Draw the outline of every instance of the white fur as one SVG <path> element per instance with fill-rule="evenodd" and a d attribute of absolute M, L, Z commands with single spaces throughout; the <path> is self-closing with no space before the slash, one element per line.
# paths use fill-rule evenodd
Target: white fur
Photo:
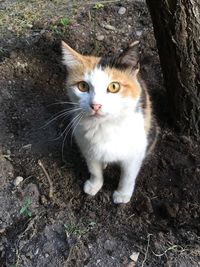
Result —
<path fill-rule="evenodd" d="M 63 57 L 63 64 L 69 67 L 70 68 L 77 66 L 77 64 L 79 64 L 80 63 L 76 57 L 75 58 L 74 54 L 72 54 L 70 50 L 67 50 L 67 49 L 63 47 L 62 49 Z"/>
<path fill-rule="evenodd" d="M 119 93 L 108 93 L 107 88 L 110 82 L 113 82 L 103 70 L 96 69 L 89 73 L 86 73 L 84 79 L 90 86 L 90 92 L 81 92 L 73 85 L 69 90 L 69 94 L 71 101 L 79 103 L 85 114 L 81 121 L 75 129 L 75 138 L 87 162 L 88 168 L 91 174 L 91 178 L 85 182 L 84 190 L 87 194 L 94 195 L 100 190 L 103 184 L 103 169 L 106 164 L 115 162 L 120 164 L 122 172 L 118 188 L 113 195 L 113 199 L 115 203 L 126 203 L 131 199 L 135 184 L 135 180 L 141 167 L 146 152 L 147 142 L 147 137 L 144 128 L 144 120 L 142 112 L 135 111 L 139 100 L 123 96 Z M 98 117 L 93 116 L 93 111 L 90 106 L 90 102 L 103 105 L 99 112 L 100 116 Z"/>

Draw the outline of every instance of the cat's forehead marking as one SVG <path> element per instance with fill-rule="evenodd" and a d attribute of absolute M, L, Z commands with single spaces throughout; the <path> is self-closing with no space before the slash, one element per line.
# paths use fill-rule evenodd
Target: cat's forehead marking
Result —
<path fill-rule="evenodd" d="M 86 72 L 84 77 L 87 82 L 91 83 L 93 87 L 97 90 L 100 89 L 107 88 L 107 87 L 111 80 L 110 79 L 108 74 L 100 67 L 97 67 L 92 70 Z"/>
<path fill-rule="evenodd" d="M 100 59 L 100 58 L 93 56 L 84 56 L 83 62 L 84 68 L 85 66 L 87 70 L 93 70 L 97 65 Z"/>

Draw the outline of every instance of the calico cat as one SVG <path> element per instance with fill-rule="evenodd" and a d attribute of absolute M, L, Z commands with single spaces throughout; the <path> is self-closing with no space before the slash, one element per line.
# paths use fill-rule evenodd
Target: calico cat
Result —
<path fill-rule="evenodd" d="M 67 80 L 68 94 L 71 103 L 74 107 L 73 122 L 75 139 L 86 161 L 90 174 L 90 178 L 84 183 L 84 192 L 93 196 L 100 190 L 103 184 L 103 169 L 110 163 L 118 163 L 121 168 L 121 176 L 117 190 L 113 193 L 113 199 L 114 203 L 125 203 L 129 202 L 135 187 L 135 181 L 144 160 L 148 152 L 153 148 L 157 134 L 157 130 L 153 116 L 150 99 L 144 83 L 139 76 L 139 71 L 138 56 L 136 52 L 135 45 L 131 46 L 122 53 L 117 56 L 112 58 L 88 56 L 84 56 L 75 51 L 70 47 L 66 43 L 62 42 L 63 62 L 67 68 L 68 72 Z"/>

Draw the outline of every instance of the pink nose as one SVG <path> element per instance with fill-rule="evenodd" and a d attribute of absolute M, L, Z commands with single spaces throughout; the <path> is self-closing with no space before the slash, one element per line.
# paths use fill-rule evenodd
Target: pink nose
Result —
<path fill-rule="evenodd" d="M 94 111 L 98 111 L 102 106 L 101 104 L 92 104 L 90 105 L 91 107 Z"/>

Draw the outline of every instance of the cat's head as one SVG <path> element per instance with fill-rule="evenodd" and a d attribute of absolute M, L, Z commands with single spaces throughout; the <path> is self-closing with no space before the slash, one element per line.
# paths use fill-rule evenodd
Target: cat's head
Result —
<path fill-rule="evenodd" d="M 136 110 L 141 93 L 141 88 L 137 78 L 137 74 L 139 70 L 138 63 L 138 55 L 134 46 L 130 47 L 122 53 L 114 58 L 102 58 L 91 56 L 84 56 L 80 54 L 67 45 L 66 43 L 62 42 L 63 57 L 63 61 L 68 70 L 67 84 L 69 97 L 72 102 L 77 104 L 84 112 L 84 116 L 89 118 L 108 119 L 117 119 L 124 114 L 132 112 Z"/>

